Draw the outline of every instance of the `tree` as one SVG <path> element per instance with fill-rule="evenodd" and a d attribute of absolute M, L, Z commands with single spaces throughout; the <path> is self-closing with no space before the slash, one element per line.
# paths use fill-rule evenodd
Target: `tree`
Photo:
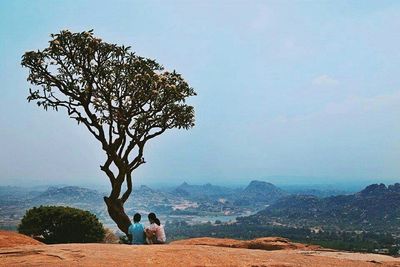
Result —
<path fill-rule="evenodd" d="M 23 234 L 42 238 L 44 242 L 48 244 L 61 243 L 78 243 L 99 242 L 103 240 L 105 235 L 105 231 L 102 224 L 101 224 L 96 216 L 87 211 L 69 207 L 55 206 L 40 206 L 39 208 L 35 207 L 27 211 L 18 227 L 18 231 Z"/>
<path fill-rule="evenodd" d="M 29 89 L 28 101 L 34 101 L 46 110 L 50 108 L 57 111 L 61 108 L 65 109 L 70 117 L 86 127 L 99 142 L 106 155 L 106 161 L 99 167 L 107 176 L 111 185 L 110 195 L 104 198 L 110 216 L 122 231 L 127 233 L 130 221 L 124 210 L 124 204 L 132 192 L 132 172 L 144 163 L 144 148 L 147 141 L 164 133 L 167 129 L 178 128 L 188 129 L 194 126 L 194 108 L 186 103 L 186 99 L 197 94 L 178 73 L 165 71 L 163 67 L 154 60 L 138 56 L 127 47 L 104 42 L 93 35 L 93 31 L 75 33 L 65 30 L 57 34 L 52 34 L 48 47 L 42 50 L 26 52 L 23 56 L 21 65 L 29 69 L 28 81 L 40 88 L 36 90 Z M 126 183 L 126 189 L 122 194 L 121 190 L 123 183 Z"/>

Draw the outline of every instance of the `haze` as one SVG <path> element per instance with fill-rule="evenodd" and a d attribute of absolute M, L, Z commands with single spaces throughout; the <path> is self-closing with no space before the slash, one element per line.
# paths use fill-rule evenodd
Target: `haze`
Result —
<path fill-rule="evenodd" d="M 45 48 L 50 34 L 65 29 L 80 31 L 94 29 L 96 35 L 105 41 L 129 46 L 140 55 L 155 59 L 170 70 L 176 69 L 199 94 L 190 101 L 196 108 L 196 127 L 190 131 L 172 130 L 149 144 L 145 154 L 146 163 L 134 175 L 135 183 L 150 184 L 160 183 L 167 184 L 184 182 L 195 183 L 242 184 L 252 179 L 267 180 L 278 183 L 316 183 L 384 181 L 395 181 L 400 175 L 400 34 L 400 1 L 392 1 L 126 1 L 10 1 L 0 1 L 0 126 L 0 183 L 17 185 L 40 184 L 107 184 L 107 179 L 98 167 L 104 160 L 102 148 L 83 126 L 79 126 L 63 112 L 46 111 L 25 100 L 30 86 L 26 80 L 27 71 L 20 66 L 20 59 L 25 51 Z"/>

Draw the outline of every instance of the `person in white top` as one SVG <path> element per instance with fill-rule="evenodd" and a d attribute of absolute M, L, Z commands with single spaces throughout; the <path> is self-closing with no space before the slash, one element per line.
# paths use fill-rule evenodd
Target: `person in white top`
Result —
<path fill-rule="evenodd" d="M 165 230 L 163 225 L 161 225 L 160 221 L 153 212 L 148 215 L 149 223 L 150 221 L 150 226 L 146 227 L 145 231 L 147 239 L 147 243 L 150 244 L 165 244 L 166 240 Z"/>

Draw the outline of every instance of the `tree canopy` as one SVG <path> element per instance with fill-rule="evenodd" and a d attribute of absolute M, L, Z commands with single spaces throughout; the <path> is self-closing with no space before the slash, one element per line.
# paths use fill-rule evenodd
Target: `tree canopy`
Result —
<path fill-rule="evenodd" d="M 57 110 L 63 107 L 68 113 L 69 117 L 84 125 L 101 144 L 102 149 L 106 152 L 106 161 L 100 167 L 107 175 L 113 187 L 109 199 L 125 202 L 132 191 L 132 182 L 131 173 L 144 162 L 144 147 L 147 141 L 163 133 L 168 129 L 177 128 L 189 129 L 194 126 L 194 108 L 186 103 L 187 98 L 196 95 L 194 90 L 176 71 L 166 71 L 163 66 L 154 60 L 138 56 L 128 47 L 107 43 L 94 36 L 93 31 L 75 33 L 65 30 L 57 34 L 52 34 L 48 47 L 42 50 L 27 52 L 23 55 L 21 65 L 29 69 L 28 81 L 40 88 L 30 89 L 28 99 L 35 102 L 46 110 L 51 109 Z M 122 183 L 127 182 L 127 190 L 120 196 Z"/>
<path fill-rule="evenodd" d="M 80 243 L 99 242 L 103 240 L 105 233 L 103 226 L 98 220 L 96 216 L 87 211 L 69 207 L 57 206 L 40 206 L 39 208 L 35 207 L 27 211 L 18 227 L 19 232 L 30 236 L 39 237 L 44 242 L 49 244 L 54 243 Z"/>

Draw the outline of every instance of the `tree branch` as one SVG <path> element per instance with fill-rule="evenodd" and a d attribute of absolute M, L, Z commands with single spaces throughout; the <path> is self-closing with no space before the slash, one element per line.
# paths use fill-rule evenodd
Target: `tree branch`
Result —
<path fill-rule="evenodd" d="M 128 171 L 126 175 L 127 189 L 124 193 L 122 197 L 121 196 L 121 200 L 124 204 L 126 201 L 129 197 L 132 191 L 132 182 L 131 171 Z"/>

